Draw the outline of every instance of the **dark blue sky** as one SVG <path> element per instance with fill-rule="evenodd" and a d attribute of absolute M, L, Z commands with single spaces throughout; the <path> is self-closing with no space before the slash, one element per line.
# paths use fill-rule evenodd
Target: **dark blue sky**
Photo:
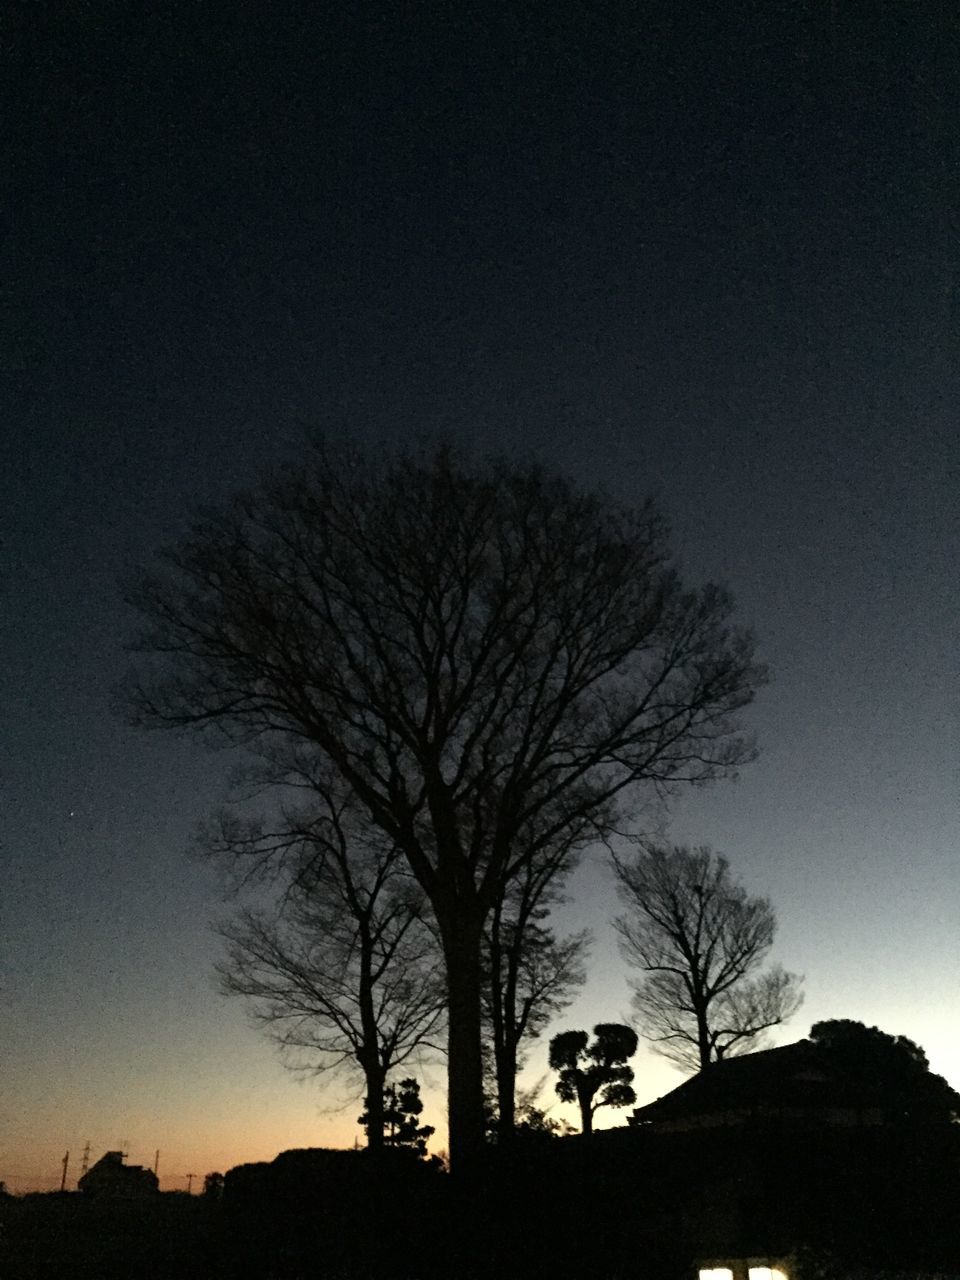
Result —
<path fill-rule="evenodd" d="M 958 1086 L 958 638 L 958 28 L 938 3 L 764 3 L 559 5 L 535 19 L 502 5 L 327 13 L 320 6 L 39 4 L 12 15 L 2 52 L 5 133 L 0 356 L 5 412 L 2 446 L 2 702 L 6 1100 L 0 1115 L 0 1177 L 51 1176 L 65 1147 L 130 1140 L 135 1160 L 168 1149 L 170 1176 L 323 1141 L 352 1140 L 354 1109 L 324 1120 L 318 1089 L 290 1084 L 270 1050 L 214 992 L 207 921 L 219 909 L 212 876 L 183 856 L 194 822 L 217 803 L 227 760 L 160 736 L 133 734 L 109 709 L 130 623 L 119 603 L 116 576 L 182 530 L 192 508 L 250 482 L 316 425 L 378 443 L 439 431 L 486 450 L 526 450 L 631 502 L 655 493 L 670 517 L 688 577 L 728 581 L 775 677 L 753 714 L 763 753 L 740 781 L 679 804 L 672 834 L 722 847 L 750 888 L 771 893 L 782 922 L 778 959 L 807 973 L 807 1003 L 788 1037 L 821 1016 L 854 1016 L 915 1037 Z M 590 986 L 567 1020 L 589 1023 L 626 1012 L 625 974 L 605 924 L 614 906 L 600 862 L 583 870 L 569 914 L 599 935 Z M 648 1054 L 637 1061 L 642 1100 L 677 1079 Z"/>

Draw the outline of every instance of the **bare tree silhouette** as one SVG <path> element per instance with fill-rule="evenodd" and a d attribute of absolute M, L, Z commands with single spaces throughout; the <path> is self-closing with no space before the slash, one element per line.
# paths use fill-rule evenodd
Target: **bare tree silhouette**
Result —
<path fill-rule="evenodd" d="M 694 849 L 650 843 L 632 860 L 613 859 L 621 897 L 627 910 L 615 921 L 626 957 L 643 972 L 635 983 L 633 1003 L 641 1028 L 659 1053 L 680 1065 L 704 1069 L 719 1058 L 752 1048 L 764 1031 L 789 1019 L 801 1005 L 800 979 L 777 966 L 761 971 L 777 930 L 774 911 L 767 899 L 750 897 L 731 877 L 727 860 L 703 846 Z"/>
<path fill-rule="evenodd" d="M 716 586 L 688 592 L 670 564 L 664 523 L 649 505 L 629 511 L 532 466 L 469 462 L 448 448 L 393 456 L 338 453 L 320 443 L 308 460 L 197 522 L 191 533 L 133 586 L 128 597 L 149 622 L 136 645 L 144 660 L 129 692 L 137 722 L 205 732 L 245 747 L 272 740 L 295 745 L 330 764 L 391 843 L 400 849 L 433 908 L 444 954 L 448 992 L 448 1098 L 452 1168 L 470 1167 L 484 1141 L 481 1011 L 483 930 L 494 904 L 531 859 L 560 840 L 573 852 L 608 832 L 637 784 L 668 790 L 728 775 L 753 754 L 736 717 L 761 681 L 750 636 L 730 626 L 731 603 Z"/>

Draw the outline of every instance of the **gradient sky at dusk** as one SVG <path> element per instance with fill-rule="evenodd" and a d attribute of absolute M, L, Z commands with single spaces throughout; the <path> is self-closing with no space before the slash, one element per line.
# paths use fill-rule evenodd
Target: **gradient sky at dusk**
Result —
<path fill-rule="evenodd" d="M 15 1191 L 54 1182 L 63 1152 L 128 1146 L 134 1163 L 159 1163 L 164 1186 L 293 1146 L 353 1144 L 358 1102 L 288 1075 L 237 1004 L 216 995 L 209 920 L 223 910 L 212 871 L 185 856 L 194 824 L 219 803 L 229 760 L 186 741 L 129 730 L 109 707 L 131 621 L 120 605 L 116 577 L 181 531 L 197 503 L 217 501 L 296 448 L 313 425 L 376 444 L 439 431 L 482 451 L 528 452 L 628 502 L 654 494 L 670 518 L 687 578 L 728 582 L 774 676 L 750 715 L 762 752 L 739 781 L 683 798 L 672 812 L 670 835 L 723 849 L 750 890 L 770 894 L 782 923 L 774 958 L 806 975 L 806 1006 L 781 1039 L 798 1038 L 819 1018 L 854 1017 L 919 1041 L 935 1068 L 960 1088 L 960 879 L 958 294 L 959 28 L 937 2 L 559 4 L 533 19 L 508 6 L 351 6 L 319 18 L 326 5 L 23 5 L 0 49 L 5 191 L 0 288 L 0 363 L 5 419 L 0 446 L 0 693 L 3 871 L 0 1175 Z M 597 932 L 588 988 L 555 1029 L 618 1019 L 629 1011 L 626 975 L 608 925 L 616 903 L 600 856 L 579 871 L 561 922 Z M 680 1082 L 674 1069 L 644 1050 L 635 1061 L 641 1102 Z M 433 1066 L 426 1119 L 442 1129 L 442 1068 Z M 546 1042 L 531 1055 L 530 1080 L 545 1071 Z"/>

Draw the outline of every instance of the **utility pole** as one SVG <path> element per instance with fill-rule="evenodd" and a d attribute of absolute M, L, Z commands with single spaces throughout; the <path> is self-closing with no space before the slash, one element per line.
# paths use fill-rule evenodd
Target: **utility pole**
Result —
<path fill-rule="evenodd" d="M 62 1161 L 62 1174 L 60 1188 L 61 1193 L 65 1191 L 65 1187 L 70 1154 L 68 1149 Z"/>
<path fill-rule="evenodd" d="M 196 1175 L 193 1173 L 189 1173 L 186 1175 L 188 1182 L 187 1195 L 192 1194 L 192 1181 Z"/>
<path fill-rule="evenodd" d="M 153 1170 L 156 1177 L 158 1173 L 159 1157 L 160 1152 L 159 1149 L 156 1149 L 155 1154 L 155 1161 Z"/>

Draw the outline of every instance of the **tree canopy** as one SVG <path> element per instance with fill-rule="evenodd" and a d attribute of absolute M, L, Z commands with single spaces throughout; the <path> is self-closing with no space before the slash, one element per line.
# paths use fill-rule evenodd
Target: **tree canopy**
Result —
<path fill-rule="evenodd" d="M 597 1110 L 603 1106 L 622 1107 L 630 1105 L 637 1100 L 632 1085 L 634 1073 L 626 1062 L 637 1051 L 638 1037 L 632 1029 L 622 1024 L 598 1024 L 594 1029 L 594 1040 L 590 1044 L 588 1032 L 578 1030 L 563 1032 L 551 1039 L 549 1059 L 551 1067 L 559 1073 L 555 1091 L 562 1101 L 577 1103 L 580 1110 L 583 1135 L 588 1136 L 593 1132 L 593 1119 Z"/>
<path fill-rule="evenodd" d="M 630 510 L 533 465 L 470 460 L 445 447 L 414 453 L 366 455 L 318 444 L 302 465 L 292 466 L 220 511 L 209 512 L 132 587 L 128 597 L 147 622 L 135 646 L 142 658 L 128 694 L 137 722 L 192 730 L 257 751 L 276 743 L 322 760 L 357 798 L 370 820 L 403 855 L 430 902 L 443 947 L 449 1000 L 448 1093 L 451 1166 L 470 1165 L 483 1142 L 481 951 L 485 921 L 507 884 L 542 850 L 560 842 L 571 854 L 611 832 L 638 784 L 661 790 L 726 776 L 754 754 L 737 718 L 762 680 L 750 635 L 732 624 L 732 601 L 717 585 L 688 590 L 671 563 L 665 523 L 649 503 Z"/>
<path fill-rule="evenodd" d="M 428 1141 L 435 1131 L 434 1126 L 420 1124 L 420 1119 L 423 1109 L 419 1082 L 414 1078 L 410 1077 L 386 1085 L 383 1094 L 384 1103 L 382 1120 L 385 1144 L 390 1148 L 412 1150 L 422 1158 L 426 1155 Z M 372 1118 L 368 1109 L 359 1118 L 357 1123 L 368 1129 Z"/>
<path fill-rule="evenodd" d="M 960 1120 L 960 1096 L 943 1077 L 931 1072 L 925 1053 L 914 1041 L 902 1035 L 894 1036 L 855 1020 L 839 1019 L 817 1022 L 811 1029 L 809 1039 L 824 1049 L 848 1083 L 852 1084 L 864 1107 L 880 1107 L 887 1119 L 896 1122 L 931 1123 L 954 1123 Z"/>

